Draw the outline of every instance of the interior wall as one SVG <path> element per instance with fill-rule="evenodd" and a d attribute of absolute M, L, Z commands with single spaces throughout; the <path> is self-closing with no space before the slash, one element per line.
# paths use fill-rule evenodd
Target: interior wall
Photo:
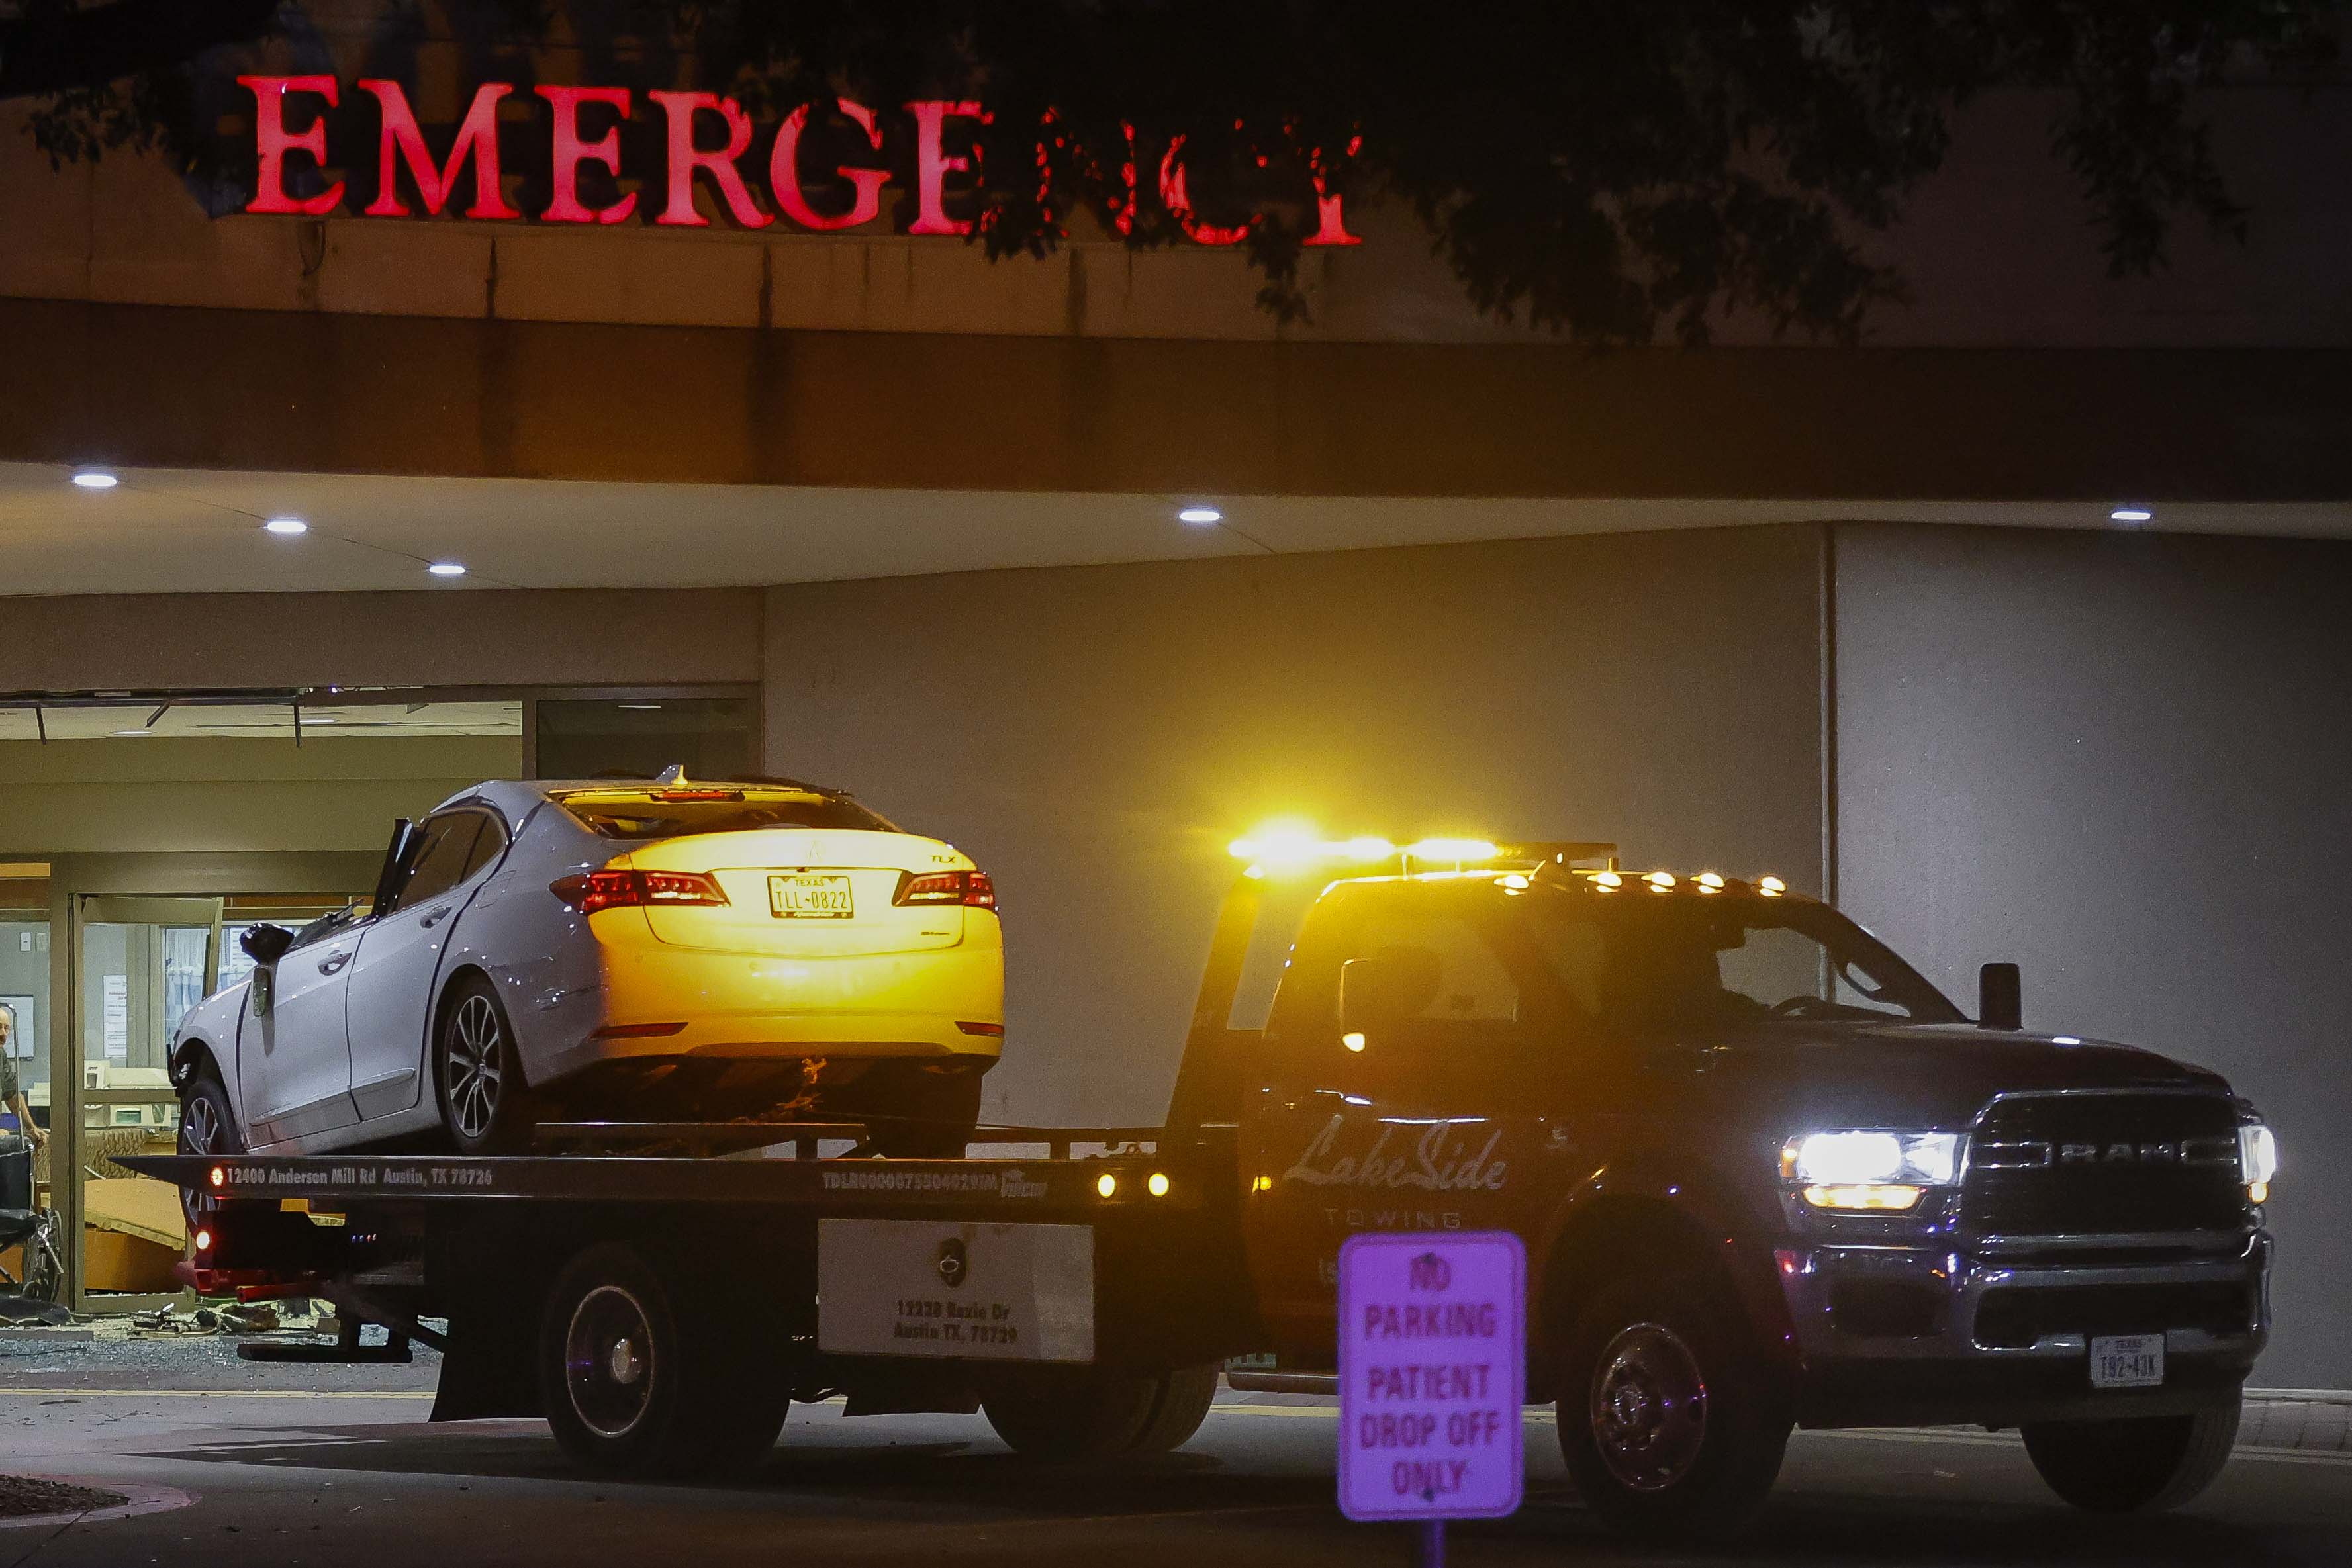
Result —
<path fill-rule="evenodd" d="M 18 597 L 6 600 L 7 636 L 0 641 L 0 691 L 306 686 L 750 684 L 759 678 L 760 597 L 755 590 L 511 591 L 453 588 L 424 591 Z"/>
<path fill-rule="evenodd" d="M 2352 1310 L 2340 1287 L 2352 1270 L 2352 1240 L 2335 1217 L 2352 1194 L 2352 1077 L 2344 1071 L 2342 988 L 2352 957 L 2339 904 L 2352 868 L 2343 789 L 2352 761 L 2345 695 L 2352 689 L 2352 546 L 2137 534 L 2086 535 L 1885 525 L 1840 527 L 1836 543 L 1838 869 L 1844 904 L 1959 998 L 1973 998 L 1975 966 L 1995 958 L 2021 961 L 2029 1026 L 2121 1040 L 2217 1068 L 2278 1127 L 2284 1155 L 2271 1220 L 2279 1239 L 2275 1339 L 2256 1376 L 2265 1385 L 2352 1387 Z"/>
<path fill-rule="evenodd" d="M 298 747 L 289 740 L 155 737 L 128 739 L 0 743 L 0 842 L 12 856 L 31 860 L 73 852 L 382 850 L 394 818 L 419 814 L 454 791 L 486 779 L 520 776 L 520 737 L 310 737 Z"/>
<path fill-rule="evenodd" d="M 1774 527 L 1143 565 L 1006 571 L 775 588 L 767 599 L 767 750 L 771 769 L 846 787 L 900 824 L 957 841 L 996 876 L 1007 923 L 1009 1011 L 1005 1062 L 990 1077 L 984 1113 L 1017 1121 L 1152 1122 L 1164 1113 L 1218 902 L 1236 871 L 1225 845 L 1261 819 L 1296 812 L 1337 833 L 1616 839 L 1634 863 L 1776 872 L 1812 887 L 1820 846 L 1819 529 Z"/>

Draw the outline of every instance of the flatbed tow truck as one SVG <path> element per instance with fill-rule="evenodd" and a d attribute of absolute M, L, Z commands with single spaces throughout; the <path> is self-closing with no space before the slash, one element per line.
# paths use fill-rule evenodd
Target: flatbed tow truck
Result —
<path fill-rule="evenodd" d="M 2269 1131 L 2216 1075 L 2124 1047 L 2022 1034 L 2011 967 L 1988 967 L 1983 1019 L 1969 1020 L 1875 938 L 1776 880 L 1620 873 L 1610 844 L 1281 842 L 1237 842 L 1249 866 L 1221 910 L 1166 1123 L 1156 1127 L 979 1127 L 978 1145 L 1043 1146 L 1045 1158 L 873 1158 L 867 1124 L 549 1124 L 531 1155 L 158 1156 L 122 1162 L 187 1189 L 195 1235 L 186 1277 L 206 1293 L 312 1297 L 444 1351 L 434 1419 L 542 1415 L 576 1460 L 608 1471 L 688 1477 L 754 1464 L 773 1445 L 790 1403 L 844 1395 L 848 1414 L 980 1411 L 1018 1452 L 1097 1463 L 1178 1447 L 1200 1427 L 1227 1361 L 1235 1387 L 1331 1387 L 1335 1253 L 1355 1230 L 1514 1229 L 1529 1250 L 1528 1399 L 1559 1402 L 1562 1451 L 1587 1504 L 1619 1527 L 1673 1535 L 1736 1530 L 1764 1501 L 1791 1427 L 1948 1423 L 2021 1427 L 2038 1469 L 2068 1500 L 2100 1509 L 2168 1506 L 2210 1481 L 2235 1439 L 2239 1391 L 2267 1333 Z M 1331 878 L 1295 944 L 1265 1030 L 1228 1028 L 1266 885 L 1287 869 Z"/>

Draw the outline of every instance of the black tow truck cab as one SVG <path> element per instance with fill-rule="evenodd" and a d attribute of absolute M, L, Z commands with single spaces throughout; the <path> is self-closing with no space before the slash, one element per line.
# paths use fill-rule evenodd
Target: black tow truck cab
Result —
<path fill-rule="evenodd" d="M 1236 1387 L 1332 1387 L 1336 1253 L 1353 1231 L 1510 1228 L 1529 1249 L 1529 1401 L 1558 1402 L 1563 1456 L 1586 1503 L 1618 1526 L 1658 1533 L 1723 1533 L 1761 1506 L 1793 1425 L 1965 1424 L 2021 1427 L 2036 1467 L 2063 1498 L 2091 1509 L 2164 1507 L 2200 1490 L 2229 1456 L 2243 1384 L 2267 1335 L 2269 1130 L 2217 1074 L 2122 1046 L 2021 1031 L 2014 969 L 1990 965 L 1977 1020 L 1857 925 L 1774 879 L 1621 872 L 1608 844 L 1467 846 L 1453 864 L 1348 869 L 1321 892 L 1300 929 L 1263 1031 L 1227 1027 L 1270 875 L 1254 864 L 1221 911 L 1166 1124 L 1148 1128 L 982 1127 L 979 1144 L 1039 1149 L 1043 1158 L 876 1159 L 867 1125 L 552 1124 L 533 1155 L 177 1156 L 130 1162 L 189 1189 L 199 1285 L 251 1295 L 308 1293 L 446 1351 L 435 1418 L 543 1414 L 574 1457 L 603 1468 L 687 1475 L 751 1463 L 773 1442 L 788 1402 L 845 1395 L 849 1413 L 980 1410 L 1016 1450 L 1097 1460 L 1177 1446 L 1204 1419 L 1222 1366 Z"/>

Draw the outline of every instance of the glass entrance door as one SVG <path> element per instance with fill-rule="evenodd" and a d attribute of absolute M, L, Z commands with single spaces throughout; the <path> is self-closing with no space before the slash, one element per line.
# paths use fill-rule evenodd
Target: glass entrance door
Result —
<path fill-rule="evenodd" d="M 168 1069 L 168 1050 L 185 1014 L 215 988 L 221 968 L 224 899 L 85 894 L 75 898 L 71 985 L 78 1027 L 80 1112 L 76 1165 L 84 1221 L 79 1284 L 89 1311 L 126 1310 L 144 1304 L 139 1298 L 170 1296 L 181 1289 L 171 1270 L 186 1252 L 177 1190 L 113 1163 L 121 1155 L 172 1152 L 179 1112 Z"/>

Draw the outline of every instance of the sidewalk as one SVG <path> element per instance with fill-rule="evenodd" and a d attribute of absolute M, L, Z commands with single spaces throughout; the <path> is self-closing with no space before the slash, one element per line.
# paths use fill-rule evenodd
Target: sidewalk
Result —
<path fill-rule="evenodd" d="M 2238 1448 L 2274 1450 L 2352 1454 L 2352 1391 L 2250 1389 L 2246 1391 Z M 1239 1392 L 1224 1387 L 1218 1396 L 1218 1404 L 1315 1408 L 1337 1406 L 1337 1397 L 1320 1395 Z M 1549 1406 L 1529 1406 L 1529 1416 L 1547 1421 L 1554 1417 Z"/>
<path fill-rule="evenodd" d="M 2352 1391 L 2248 1389 L 2238 1446 L 2313 1452 L 2352 1452 Z"/>

